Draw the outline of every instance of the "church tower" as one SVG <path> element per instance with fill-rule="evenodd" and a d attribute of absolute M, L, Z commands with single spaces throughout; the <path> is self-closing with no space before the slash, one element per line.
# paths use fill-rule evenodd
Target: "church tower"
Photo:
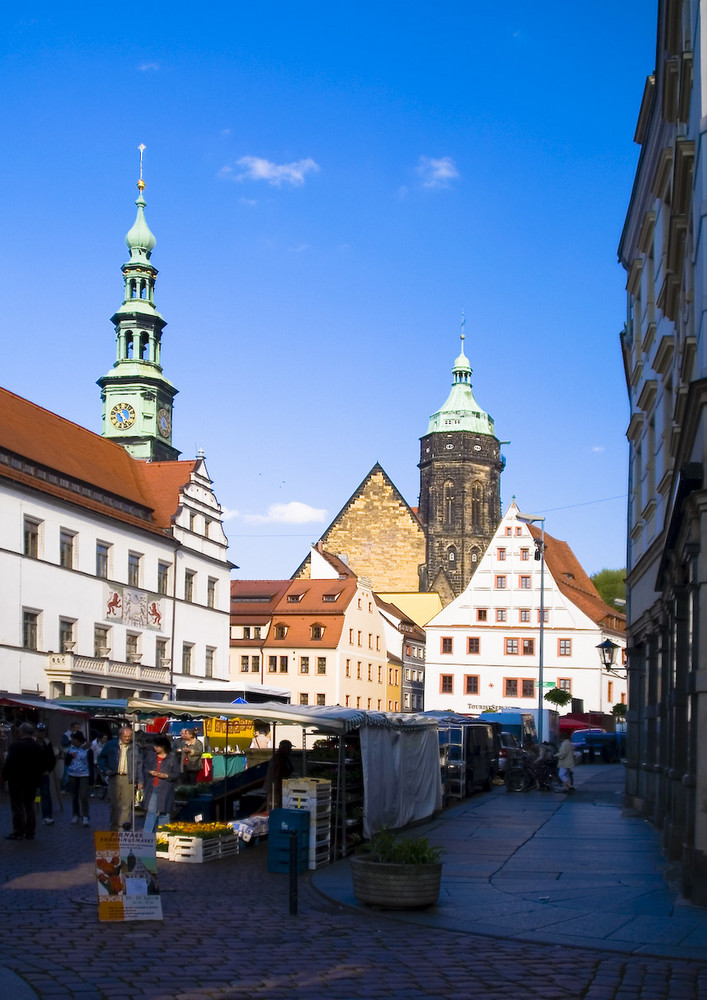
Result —
<path fill-rule="evenodd" d="M 151 262 L 151 254 L 156 242 L 145 220 L 144 182 L 142 178 L 142 154 L 144 147 L 140 147 L 140 178 L 138 182 L 137 218 L 125 238 L 129 251 L 129 260 L 122 265 L 124 284 L 124 301 L 112 318 L 116 333 L 116 360 L 111 370 L 98 380 L 103 404 L 102 435 L 120 442 L 135 458 L 153 461 L 177 460 L 179 453 L 172 445 L 172 418 L 173 400 L 177 391 L 163 374 L 161 365 L 162 333 L 166 323 L 154 306 L 154 289 L 158 271 Z"/>
<path fill-rule="evenodd" d="M 500 478 L 504 463 L 492 418 L 477 405 L 472 392 L 470 363 L 464 353 L 464 333 L 461 333 L 461 352 L 454 363 L 452 389 L 442 408 L 431 416 L 427 432 L 421 439 L 419 516 L 426 533 L 426 564 L 421 581 L 421 590 L 437 591 L 445 604 L 461 593 L 469 582 L 501 519 Z"/>

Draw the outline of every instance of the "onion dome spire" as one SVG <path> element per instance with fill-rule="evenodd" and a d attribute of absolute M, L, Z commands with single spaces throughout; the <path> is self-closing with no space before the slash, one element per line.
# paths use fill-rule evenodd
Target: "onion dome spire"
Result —
<path fill-rule="evenodd" d="M 141 259 L 149 261 L 153 249 L 156 243 L 156 239 L 150 230 L 145 219 L 144 210 L 146 204 L 143 194 L 145 183 L 143 179 L 143 152 L 146 147 L 142 144 L 138 147 L 140 151 L 140 175 L 137 185 L 139 194 L 135 203 L 137 207 L 137 214 L 135 222 L 126 235 L 125 241 L 130 251 L 131 260 Z"/>

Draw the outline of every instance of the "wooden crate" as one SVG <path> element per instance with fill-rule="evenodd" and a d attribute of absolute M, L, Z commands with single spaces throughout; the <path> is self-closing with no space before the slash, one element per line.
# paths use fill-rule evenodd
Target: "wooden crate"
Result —
<path fill-rule="evenodd" d="M 239 838 L 234 835 L 228 835 L 211 838 L 200 838 L 188 836 L 170 835 L 168 851 L 166 856 L 167 860 L 184 863 L 199 864 L 239 854 Z"/>

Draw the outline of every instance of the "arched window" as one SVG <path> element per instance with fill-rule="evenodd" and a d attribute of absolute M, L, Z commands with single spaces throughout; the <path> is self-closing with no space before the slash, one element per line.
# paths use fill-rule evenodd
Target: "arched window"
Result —
<path fill-rule="evenodd" d="M 149 360 L 149 334 L 143 331 L 140 335 L 140 360 Z"/>
<path fill-rule="evenodd" d="M 274 628 L 274 637 L 277 639 L 285 639 L 287 631 L 287 627 L 283 624 L 277 623 Z"/>
<path fill-rule="evenodd" d="M 477 565 L 479 561 L 480 557 L 480 551 L 478 547 L 473 547 L 469 550 L 470 560 L 472 565 Z"/>
<path fill-rule="evenodd" d="M 450 546 L 447 551 L 447 559 L 450 564 L 455 564 L 457 559 L 457 552 L 455 546 Z"/>
<path fill-rule="evenodd" d="M 483 488 L 480 483 L 476 482 L 472 486 L 472 527 L 474 531 L 481 531 L 483 522 Z"/>
<path fill-rule="evenodd" d="M 444 523 L 447 525 L 452 525 L 454 521 L 455 505 L 454 488 L 454 484 L 450 479 L 444 483 Z"/>

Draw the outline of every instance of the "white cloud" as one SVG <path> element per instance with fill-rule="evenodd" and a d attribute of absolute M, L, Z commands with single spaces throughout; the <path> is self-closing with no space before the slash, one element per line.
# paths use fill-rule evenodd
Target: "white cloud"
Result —
<path fill-rule="evenodd" d="M 600 453 L 605 451 L 605 446 L 597 445 L 596 445 L 591 448 L 592 453 Z"/>
<path fill-rule="evenodd" d="M 327 513 L 325 509 L 319 509 L 298 501 L 293 501 L 288 503 L 278 503 L 270 505 L 266 515 L 252 514 L 243 514 L 243 520 L 250 523 L 304 524 L 322 522 L 326 519 Z"/>
<path fill-rule="evenodd" d="M 440 188 L 449 187 L 452 181 L 458 179 L 460 175 L 455 163 L 451 157 L 432 158 L 421 155 L 416 171 L 421 180 L 422 186 L 428 188 Z"/>
<path fill-rule="evenodd" d="M 157 72 L 160 68 L 159 64 L 154 62 L 150 62 L 138 65 L 138 70 L 141 72 Z"/>
<path fill-rule="evenodd" d="M 277 164 L 273 162 L 259 157 L 245 156 L 236 161 L 236 167 L 242 168 L 237 174 L 232 166 L 224 166 L 219 173 L 222 177 L 241 182 L 246 180 L 265 181 L 273 186 L 279 187 L 285 184 L 295 187 L 304 185 L 306 174 L 319 171 L 320 167 L 311 157 L 285 164 Z"/>

